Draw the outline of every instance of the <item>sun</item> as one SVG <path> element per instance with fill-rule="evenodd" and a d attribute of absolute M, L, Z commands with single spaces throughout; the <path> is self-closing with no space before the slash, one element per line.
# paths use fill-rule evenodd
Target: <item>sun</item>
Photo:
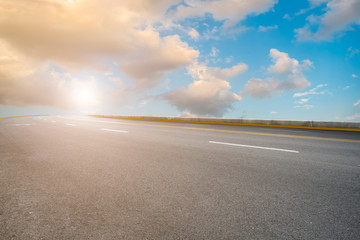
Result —
<path fill-rule="evenodd" d="M 74 86 L 73 91 L 73 96 L 74 104 L 78 107 L 82 108 L 87 107 L 91 107 L 96 106 L 98 102 L 97 97 L 98 99 L 96 88 L 91 84 L 87 84 L 82 83 L 76 85 L 78 86 Z"/>
<path fill-rule="evenodd" d="M 79 105 L 89 105 L 92 101 L 93 103 L 93 96 L 91 95 L 93 95 L 89 90 L 83 89 L 85 90 L 80 90 L 78 91 L 76 96 L 76 100 Z"/>

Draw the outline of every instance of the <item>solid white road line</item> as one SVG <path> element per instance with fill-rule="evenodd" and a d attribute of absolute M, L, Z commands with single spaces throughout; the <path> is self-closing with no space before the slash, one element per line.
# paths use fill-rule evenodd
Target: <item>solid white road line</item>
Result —
<path fill-rule="evenodd" d="M 77 126 L 74 124 L 69 123 L 65 125 L 72 126 Z"/>
<path fill-rule="evenodd" d="M 106 131 L 117 132 L 126 133 L 129 131 L 117 130 L 113 129 L 101 128 L 101 130 Z"/>
<path fill-rule="evenodd" d="M 252 148 L 268 150 L 279 151 L 295 153 L 299 153 L 299 151 L 284 149 L 274 148 L 258 146 L 246 145 L 241 144 L 227 143 L 223 142 L 209 141 L 209 143 L 218 144 L 234 146 L 243 147 Z"/>

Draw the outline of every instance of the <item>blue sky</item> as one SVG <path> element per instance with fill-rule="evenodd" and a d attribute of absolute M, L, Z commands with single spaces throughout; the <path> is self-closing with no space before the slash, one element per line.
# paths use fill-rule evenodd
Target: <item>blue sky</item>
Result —
<path fill-rule="evenodd" d="M 356 0 L 237 0 L 194 0 L 120 1 L 71 0 L 65 1 L 40 1 L 36 4 L 29 1 L 1 0 L 0 7 L 0 116 L 35 114 L 82 114 L 221 117 L 228 118 L 314 120 L 339 121 L 360 121 L 360 1 Z"/>

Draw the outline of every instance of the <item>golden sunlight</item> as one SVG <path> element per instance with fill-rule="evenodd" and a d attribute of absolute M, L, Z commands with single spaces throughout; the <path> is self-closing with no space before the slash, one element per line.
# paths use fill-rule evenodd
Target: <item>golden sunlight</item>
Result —
<path fill-rule="evenodd" d="M 85 107 L 92 107 L 98 104 L 98 96 L 94 83 L 90 82 L 78 82 L 73 85 L 73 94 L 74 104 L 80 108 Z"/>

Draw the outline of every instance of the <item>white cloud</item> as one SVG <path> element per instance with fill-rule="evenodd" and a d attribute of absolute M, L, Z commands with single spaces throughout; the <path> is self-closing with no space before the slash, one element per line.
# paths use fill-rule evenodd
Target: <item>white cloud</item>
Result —
<path fill-rule="evenodd" d="M 277 112 L 273 111 L 271 112 L 269 113 L 271 114 L 277 114 Z"/>
<path fill-rule="evenodd" d="M 108 77 L 108 81 L 109 80 L 114 83 L 118 86 L 121 87 L 123 84 L 123 79 L 122 79 L 118 77 L 110 77 L 112 76 Z"/>
<path fill-rule="evenodd" d="M 229 63 L 233 61 L 234 57 L 232 56 L 228 57 L 225 59 L 226 64 L 227 63 Z"/>
<path fill-rule="evenodd" d="M 346 117 L 347 120 L 353 120 L 360 119 L 360 113 L 357 113 L 351 116 Z"/>
<path fill-rule="evenodd" d="M 283 19 L 290 20 L 292 20 L 292 18 L 289 14 L 285 14 L 283 17 Z"/>
<path fill-rule="evenodd" d="M 247 65 L 243 63 L 239 63 L 239 64 L 233 66 L 229 68 L 222 68 L 216 67 L 212 68 L 208 68 L 208 72 L 214 76 L 221 79 L 227 79 L 235 76 L 241 73 L 246 71 L 248 68 L 248 66 Z"/>
<path fill-rule="evenodd" d="M 224 29 L 234 28 L 233 27 L 247 16 L 251 14 L 255 14 L 257 15 L 268 11 L 279 1 L 275 0 L 244 0 L 240 1 L 232 0 L 209 0 L 205 1 L 201 0 L 185 0 L 186 5 L 180 5 L 173 11 L 172 16 L 174 20 L 180 20 L 188 18 L 199 17 L 204 17 L 206 13 L 210 13 L 213 18 L 218 21 L 224 21 L 223 28 Z"/>
<path fill-rule="evenodd" d="M 295 97 L 300 97 L 310 95 L 322 95 L 326 93 L 326 91 L 316 91 L 319 89 L 327 86 L 327 84 L 320 84 L 318 85 L 314 88 L 309 90 L 309 91 L 301 93 L 296 93 L 292 96 Z"/>
<path fill-rule="evenodd" d="M 219 51 L 220 50 L 215 47 L 212 47 L 211 51 L 209 55 L 211 57 L 216 57 L 218 55 Z"/>
<path fill-rule="evenodd" d="M 111 84 L 116 84 L 117 88 L 125 93 L 112 91 L 109 96 L 129 96 L 137 92 L 125 88 L 123 79 L 110 75 L 114 64 L 120 71 L 132 79 L 136 90 L 146 90 L 159 85 L 166 74 L 173 70 L 186 66 L 197 61 L 200 52 L 191 47 L 177 35 L 160 35 L 156 26 L 162 25 L 158 28 L 177 27 L 187 31 L 172 20 L 181 20 L 191 17 L 201 17 L 209 14 L 214 20 L 223 22 L 222 30 L 246 29 L 245 26 L 235 26 L 248 16 L 268 12 L 278 0 L 211 0 L 207 1 L 199 0 L 160 0 L 153 1 L 143 0 L 125 0 L 120 2 L 115 0 L 101 1 L 76 1 L 48 0 L 33 2 L 29 1 L 1 0 L 0 5 L 0 40 L 6 42 L 13 51 L 21 54 L 21 63 L 7 64 L 15 59 L 9 54 L 0 55 L 0 73 L 3 90 L 0 96 L 4 104 L 16 105 L 29 104 L 49 105 L 59 107 L 67 107 L 68 94 L 73 86 L 63 79 L 67 72 L 75 73 L 82 71 L 102 73 Z M 246 64 L 238 64 L 229 68 L 205 67 L 205 74 L 194 77 L 195 81 L 186 88 L 174 89 L 172 101 L 181 109 L 189 109 L 193 112 L 203 112 L 200 114 L 219 116 L 228 110 L 233 102 L 242 99 L 239 95 L 230 92 L 230 83 L 224 79 L 233 77 L 247 69 Z M 175 97 L 174 91 L 184 91 L 189 98 L 188 106 Z M 202 38 L 216 38 L 219 28 L 215 27 L 202 33 Z M 49 64 L 65 71 L 64 76 L 58 77 L 51 75 Z M 201 37 L 199 33 L 192 27 L 187 33 L 195 40 Z M 200 98 L 199 106 L 204 105 L 204 112 L 191 105 L 191 100 L 196 100 Z M 215 58 L 219 52 L 214 47 L 212 54 Z M 110 62 L 111 66 L 103 66 L 104 62 Z M 23 89 L 31 89 L 27 95 Z M 196 63 L 187 69 L 195 68 Z M 16 76 L 16 81 L 9 81 Z M 196 96 L 198 90 L 200 95 Z M 52 94 L 41 94 L 47 92 Z"/>
<path fill-rule="evenodd" d="M 299 62 L 295 59 L 290 58 L 287 53 L 281 52 L 276 49 L 271 49 L 270 51 L 270 55 L 272 59 L 272 60 L 275 64 L 270 66 L 267 70 L 271 73 L 275 73 L 281 76 L 284 75 L 290 74 L 292 70 L 297 69 L 299 65 Z"/>
<path fill-rule="evenodd" d="M 301 66 L 304 70 L 308 70 L 314 67 L 313 62 L 308 59 L 304 60 L 303 59 Z"/>
<path fill-rule="evenodd" d="M 188 34 L 192 39 L 197 40 L 199 39 L 200 35 L 198 31 L 196 29 L 192 28 L 190 29 L 192 30 L 188 31 Z"/>
<path fill-rule="evenodd" d="M 320 4 L 328 2 L 330 0 L 309 0 L 309 2 L 313 5 L 320 5 Z"/>
<path fill-rule="evenodd" d="M 304 99 L 299 99 L 301 100 L 294 102 L 300 104 L 304 104 L 308 102 L 310 100 L 307 98 L 302 98 Z"/>
<path fill-rule="evenodd" d="M 72 97 L 67 88 L 65 79 L 68 77 L 48 71 L 48 65 L 42 65 L 38 70 L 35 64 L 19 54 L 4 43 L 0 41 L 0 105 L 12 105 L 22 107 L 32 105 L 36 105 L 55 106 L 64 109 L 69 109 L 74 107 L 71 101 Z"/>
<path fill-rule="evenodd" d="M 294 108 L 305 108 L 307 110 L 314 107 L 312 106 L 314 105 L 309 104 L 309 102 L 310 98 L 303 98 L 297 101 L 294 102 L 299 105 L 295 105 Z"/>
<path fill-rule="evenodd" d="M 258 29 L 259 32 L 265 32 L 271 30 L 278 29 L 278 25 L 274 25 L 270 26 L 259 26 Z"/>
<path fill-rule="evenodd" d="M 249 94 L 253 97 L 258 98 L 266 98 L 274 96 L 272 95 L 280 94 L 282 93 L 281 82 L 274 78 L 262 79 L 255 78 L 251 78 L 247 83 L 245 87 L 245 93 Z"/>
<path fill-rule="evenodd" d="M 295 59 L 289 57 L 287 53 L 281 52 L 276 49 L 270 49 L 270 56 L 274 64 L 267 68 L 269 73 L 273 73 L 277 76 L 264 79 L 254 78 L 250 79 L 245 86 L 245 90 L 244 94 L 249 94 L 254 97 L 259 98 L 263 98 L 270 97 L 277 94 L 282 94 L 286 90 L 294 90 L 303 89 L 310 86 L 310 82 L 306 78 L 303 73 L 303 71 L 309 69 L 312 64 L 311 60 L 304 60 L 303 64 L 299 64 L 299 61 Z M 277 78 L 283 79 L 282 81 Z"/>
<path fill-rule="evenodd" d="M 347 56 L 350 58 L 352 58 L 358 54 L 360 53 L 360 50 L 358 49 L 354 49 L 351 47 L 349 47 L 348 50 Z"/>
<path fill-rule="evenodd" d="M 268 70 L 271 73 L 275 73 L 281 76 L 291 74 L 297 75 L 298 74 L 303 70 L 308 70 L 314 65 L 311 61 L 307 59 L 302 61 L 302 64 L 300 65 L 298 60 L 289 57 L 287 53 L 281 52 L 276 49 L 271 49 L 270 51 L 270 55 L 274 64 L 269 67 Z"/>
<path fill-rule="evenodd" d="M 202 32 L 202 35 L 205 40 L 211 40 L 209 39 L 219 40 L 219 35 L 218 37 L 219 29 L 217 26 L 215 26 L 211 29 L 208 28 L 208 29 Z"/>
<path fill-rule="evenodd" d="M 303 108 L 307 110 L 311 109 L 312 107 L 313 109 L 313 105 L 296 105 L 298 106 L 294 106 L 294 108 Z"/>
<path fill-rule="evenodd" d="M 354 74 L 352 74 L 351 77 L 354 78 L 358 78 L 358 75 Z"/>
<path fill-rule="evenodd" d="M 360 100 L 358 100 L 358 101 L 354 103 L 354 105 L 355 107 L 359 105 L 360 105 Z"/>
<path fill-rule="evenodd" d="M 360 0 L 313 0 L 311 1 L 314 5 L 318 5 L 326 2 L 326 11 L 323 15 L 319 16 L 315 16 L 311 15 L 307 18 L 307 22 L 305 26 L 301 28 L 295 30 L 297 39 L 300 40 L 329 40 L 333 35 L 342 31 L 352 30 L 351 25 L 360 25 Z M 317 29 L 314 31 L 311 29 Z"/>
<path fill-rule="evenodd" d="M 182 66 L 184 66 L 190 63 L 198 57 L 199 52 L 190 48 L 186 43 L 181 41 L 178 35 L 168 36 L 160 38 L 159 34 L 155 34 L 150 28 L 148 36 L 144 36 L 150 45 L 142 45 L 138 46 L 137 50 L 128 54 L 124 58 L 119 60 L 119 69 L 122 71 L 133 79 L 136 85 L 136 89 L 141 90 L 151 88 L 156 86 L 167 73 Z"/>
<path fill-rule="evenodd" d="M 234 102 L 242 100 L 240 96 L 230 91 L 231 87 L 229 82 L 219 77 L 232 77 L 246 70 L 245 64 L 239 64 L 227 69 L 214 68 L 208 67 L 204 64 L 194 63 L 188 67 L 188 71 L 195 81 L 187 86 L 187 88 L 183 87 L 177 88 L 161 96 L 171 104 L 177 107 L 181 111 L 187 110 L 192 114 L 204 116 L 213 116 L 220 117 L 229 110 Z"/>
<path fill-rule="evenodd" d="M 200 115 L 189 113 L 191 112 L 184 112 L 186 113 L 178 114 L 177 117 L 188 118 L 198 118 L 199 116 Z"/>
<path fill-rule="evenodd" d="M 5 105 L 25 106 L 32 105 L 43 105 L 69 109 L 76 107 L 73 96 L 78 84 L 70 77 L 70 73 L 77 73 L 83 70 L 90 72 L 103 73 L 105 81 L 116 85 L 116 89 L 109 90 L 96 88 L 100 101 L 107 94 L 107 103 L 110 104 L 132 98 L 137 92 L 127 89 L 122 79 L 112 76 L 112 67 L 115 63 L 121 72 L 129 76 L 138 90 L 144 90 L 157 86 L 166 74 L 173 70 L 186 66 L 197 59 L 199 52 L 193 49 L 177 35 L 160 36 L 156 29 L 151 26 L 158 22 L 164 23 L 164 17 L 169 7 L 180 2 L 180 0 L 161 0 L 155 1 L 139 0 L 135 1 L 125 0 L 120 3 L 114 0 L 102 1 L 75 1 L 71 2 L 59 0 L 33 2 L 29 1 L 1 0 L 0 5 L 0 104 Z M 52 71 L 53 67 L 61 70 L 62 74 Z M 197 38 L 196 32 L 192 31 L 192 37 Z M 103 64 L 110 61 L 109 65 Z M 90 86 L 94 83 L 86 83 Z M 102 86 L 107 84 L 98 84 Z"/>
<path fill-rule="evenodd" d="M 196 59 L 199 52 L 191 48 L 176 35 L 161 37 L 157 31 L 151 27 L 153 23 L 163 21 L 166 12 L 169 7 L 180 2 L 180 0 L 163 0 L 155 1 L 139 0 L 135 2 L 128 0 L 120 2 L 114 0 L 104 1 L 75 1 L 71 3 L 59 0 L 39 2 L 35 4 L 30 1 L 21 1 L 5 0 L 0 2 L 0 38 L 7 42 L 10 46 L 23 54 L 29 59 L 40 64 L 49 61 L 70 71 L 78 71 L 84 69 L 92 71 L 99 71 L 100 61 L 117 62 L 120 69 L 133 79 L 137 89 L 142 89 L 154 87 L 170 71 L 187 65 Z"/>

